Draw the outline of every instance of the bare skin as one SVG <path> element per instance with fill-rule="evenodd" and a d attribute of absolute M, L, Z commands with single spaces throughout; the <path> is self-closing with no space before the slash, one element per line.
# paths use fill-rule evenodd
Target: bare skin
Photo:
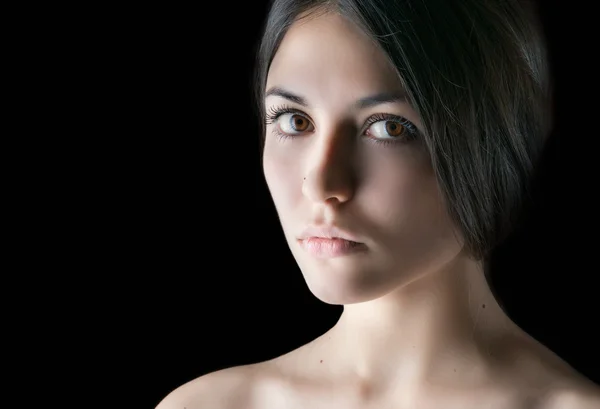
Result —
<path fill-rule="evenodd" d="M 297 114 L 285 113 L 270 122 L 265 140 L 264 173 L 291 250 L 312 293 L 325 303 L 344 305 L 343 315 L 333 328 L 314 341 L 270 361 L 218 371 L 181 386 L 164 399 L 156 409 L 254 409 L 339 408 L 350 409 L 588 409 L 600 407 L 600 389 L 515 325 L 499 306 L 484 279 L 483 266 L 465 253 L 463 239 L 449 217 L 426 151 L 422 143 L 400 141 L 388 132 L 402 128 L 381 126 L 387 121 L 372 122 L 365 131 L 363 124 L 374 114 L 394 115 L 410 122 L 417 129 L 423 129 L 419 116 L 405 101 L 397 100 L 358 110 L 356 100 L 386 92 L 402 93 L 402 86 L 388 62 L 361 31 L 336 15 L 328 14 L 291 26 L 279 48 L 267 77 L 267 90 L 277 87 L 301 96 L 307 102 L 303 105 L 276 94 L 266 96 L 267 111 L 283 105 L 293 108 Z M 355 236 L 366 250 L 341 257 L 316 257 L 303 247 L 302 230 L 312 225 L 339 228 Z M 294 134 L 290 138 L 278 138 L 275 131 Z"/>
<path fill-rule="evenodd" d="M 413 384 L 396 384 L 393 389 L 383 390 L 374 385 L 367 385 L 351 378 L 344 379 L 335 374 L 335 355 L 327 355 L 332 347 L 330 331 L 312 342 L 282 356 L 266 362 L 230 368 L 208 374 L 182 385 L 166 397 L 155 409 L 327 409 L 332 408 L 361 409 L 597 409 L 600 404 L 600 393 L 597 385 L 581 375 L 545 347 L 526 335 L 506 341 L 506 345 L 496 347 L 495 353 L 504 363 L 491 369 L 482 381 L 467 385 L 460 381 L 411 388 Z"/>

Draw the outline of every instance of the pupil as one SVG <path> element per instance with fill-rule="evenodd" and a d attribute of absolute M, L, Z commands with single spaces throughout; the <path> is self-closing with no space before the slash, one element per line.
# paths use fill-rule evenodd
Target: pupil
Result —
<path fill-rule="evenodd" d="M 392 122 L 387 122 L 388 133 L 395 134 L 399 131 L 400 127 L 399 124 Z"/>
<path fill-rule="evenodd" d="M 296 128 L 302 127 L 302 123 L 303 119 L 298 117 L 295 117 L 293 121 Z"/>

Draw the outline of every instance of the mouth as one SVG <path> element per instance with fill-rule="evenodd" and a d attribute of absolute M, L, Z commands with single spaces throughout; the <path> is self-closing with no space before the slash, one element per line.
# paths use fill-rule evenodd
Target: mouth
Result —
<path fill-rule="evenodd" d="M 334 258 L 352 255 L 364 252 L 367 249 L 366 244 L 338 237 L 318 237 L 316 236 L 298 240 L 301 247 L 309 254 L 318 258 Z"/>

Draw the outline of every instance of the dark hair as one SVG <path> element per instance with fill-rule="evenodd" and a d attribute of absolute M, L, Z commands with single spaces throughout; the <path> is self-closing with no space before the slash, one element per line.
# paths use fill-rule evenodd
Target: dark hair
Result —
<path fill-rule="evenodd" d="M 258 47 L 255 75 L 256 107 L 260 117 L 261 149 L 264 148 L 265 124 L 265 86 L 270 65 L 287 30 L 296 21 L 330 12 L 337 13 L 362 29 L 385 54 L 395 68 L 411 104 L 419 115 L 424 128 L 423 137 L 450 215 L 463 234 L 468 252 L 477 260 L 487 259 L 493 249 L 512 232 L 531 196 L 531 183 L 546 140 L 551 130 L 551 88 L 545 41 L 534 3 L 515 0 L 272 0 Z"/>

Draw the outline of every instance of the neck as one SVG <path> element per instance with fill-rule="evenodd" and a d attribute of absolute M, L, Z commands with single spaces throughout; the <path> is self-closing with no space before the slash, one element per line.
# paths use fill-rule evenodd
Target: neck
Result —
<path fill-rule="evenodd" d="M 362 383 L 384 383 L 402 380 L 421 383 L 444 380 L 469 379 L 475 382 L 482 379 L 493 356 L 493 346 L 510 333 L 514 333 L 516 326 L 504 313 L 495 299 L 486 281 L 481 263 L 465 258 L 457 258 L 442 270 L 419 279 L 381 298 L 368 302 L 346 305 L 339 322 L 325 335 L 343 372 Z"/>

